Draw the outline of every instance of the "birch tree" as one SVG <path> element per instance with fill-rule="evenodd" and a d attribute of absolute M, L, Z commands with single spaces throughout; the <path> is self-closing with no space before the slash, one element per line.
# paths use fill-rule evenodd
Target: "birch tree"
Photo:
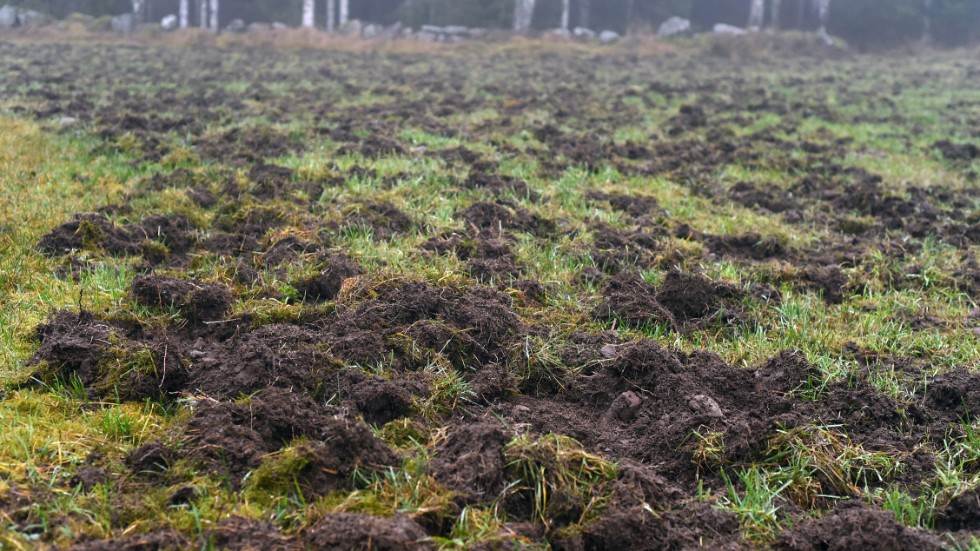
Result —
<path fill-rule="evenodd" d="M 563 0 L 562 7 L 560 26 L 561 29 L 568 31 L 570 27 L 570 10 L 571 0 Z"/>
<path fill-rule="evenodd" d="M 336 28 L 336 0 L 326 0 L 326 28 L 328 32 L 333 32 Z"/>
<path fill-rule="evenodd" d="M 314 28 L 314 17 L 315 13 L 314 0 L 303 0 L 302 15 L 302 26 L 306 28 Z"/>
<path fill-rule="evenodd" d="M 341 28 L 345 26 L 349 20 L 349 0 L 339 0 L 339 19 L 338 23 Z"/>
<path fill-rule="evenodd" d="M 826 30 L 831 0 L 817 0 L 817 11 L 819 23 L 819 35 L 826 37 L 827 35 L 827 30 Z"/>
<path fill-rule="evenodd" d="M 132 12 L 135 16 L 137 21 L 142 21 L 144 4 L 143 0 L 132 0 Z"/>
<path fill-rule="evenodd" d="M 524 33 L 530 30 L 533 18 L 533 14 L 536 2 L 536 0 L 515 0 L 514 30 L 519 33 Z"/>
<path fill-rule="evenodd" d="M 210 26 L 211 30 L 215 33 L 219 32 L 219 0 L 210 0 Z"/>
<path fill-rule="evenodd" d="M 179 7 L 178 15 L 179 21 L 179 28 L 184 29 L 188 28 L 189 20 L 189 0 L 180 0 Z"/>
<path fill-rule="evenodd" d="M 750 12 L 749 16 L 748 27 L 754 29 L 758 29 L 762 27 L 764 21 L 765 5 L 765 0 L 752 0 L 750 4 Z"/>
<path fill-rule="evenodd" d="M 199 6 L 199 24 L 200 28 L 204 29 L 208 29 L 208 4 L 209 0 L 198 0 Z"/>

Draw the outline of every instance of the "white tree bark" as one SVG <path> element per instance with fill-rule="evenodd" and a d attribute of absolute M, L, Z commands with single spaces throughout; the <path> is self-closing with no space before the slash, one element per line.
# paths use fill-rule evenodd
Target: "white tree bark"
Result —
<path fill-rule="evenodd" d="M 780 29 L 781 5 L 782 0 L 772 0 L 771 7 L 771 11 L 770 26 L 775 29 Z"/>
<path fill-rule="evenodd" d="M 529 31 L 531 27 L 536 0 L 516 0 L 515 3 L 514 29 L 516 32 L 523 33 Z"/>
<path fill-rule="evenodd" d="M 829 15 L 829 11 L 831 0 L 817 0 L 817 10 L 819 22 L 819 33 L 825 37 L 827 33 L 826 28 Z"/>
<path fill-rule="evenodd" d="M 349 0 L 339 0 L 339 14 L 338 23 L 341 28 L 348 22 L 349 18 Z"/>
<path fill-rule="evenodd" d="M 209 0 L 198 0 L 200 9 L 199 14 L 200 21 L 199 26 L 203 29 L 208 29 L 208 4 Z"/>
<path fill-rule="evenodd" d="M 765 0 L 752 0 L 750 6 L 750 12 L 749 16 L 748 27 L 754 29 L 758 29 L 762 27 L 764 21 L 765 7 Z"/>
<path fill-rule="evenodd" d="M 560 28 L 568 31 L 570 27 L 570 7 L 571 3 L 570 0 L 563 0 L 562 7 L 561 17 Z"/>
<path fill-rule="evenodd" d="M 326 0 L 326 28 L 328 32 L 334 32 L 336 28 L 336 0 Z"/>
<path fill-rule="evenodd" d="M 213 33 L 219 33 L 219 0 L 210 0 L 210 27 Z"/>
<path fill-rule="evenodd" d="M 188 28 L 189 20 L 189 0 L 180 0 L 178 16 L 179 20 L 179 28 L 184 29 Z"/>
<path fill-rule="evenodd" d="M 143 0 L 132 0 L 132 12 L 136 17 L 136 21 L 142 22 L 143 10 Z"/>
<path fill-rule="evenodd" d="M 315 13 L 314 0 L 303 0 L 302 17 L 302 26 L 306 28 L 314 28 L 314 17 Z"/>

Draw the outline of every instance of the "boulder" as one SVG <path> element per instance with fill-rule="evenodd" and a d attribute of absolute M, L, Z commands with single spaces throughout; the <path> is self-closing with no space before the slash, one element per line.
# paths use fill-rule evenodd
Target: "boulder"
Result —
<path fill-rule="evenodd" d="M 438 41 L 439 35 L 426 30 L 422 30 L 415 34 L 415 37 L 418 41 L 426 43 L 434 43 Z"/>
<path fill-rule="evenodd" d="M 383 29 L 380 36 L 382 39 L 389 40 L 393 40 L 397 38 L 401 35 L 403 30 L 403 26 L 401 22 L 397 22 L 390 26 Z"/>
<path fill-rule="evenodd" d="M 135 29 L 137 20 L 135 15 L 131 13 L 127 13 L 112 17 L 110 21 L 110 27 L 112 31 L 124 34 L 131 34 Z"/>
<path fill-rule="evenodd" d="M 620 38 L 619 33 L 609 30 L 604 30 L 599 35 L 599 42 L 602 44 L 611 44 L 617 42 Z"/>
<path fill-rule="evenodd" d="M 364 26 L 362 22 L 356 19 L 351 19 L 340 28 L 340 33 L 345 35 L 352 36 L 361 36 L 363 32 L 363 28 Z"/>
<path fill-rule="evenodd" d="M 712 31 L 714 34 L 729 35 L 743 35 L 747 32 L 745 29 L 731 25 L 720 23 L 714 26 Z"/>
<path fill-rule="evenodd" d="M 26 10 L 20 9 L 17 14 L 17 22 L 20 27 L 26 27 L 40 25 L 44 22 L 45 18 L 42 14 L 34 10 Z"/>
<path fill-rule="evenodd" d="M 254 22 L 247 25 L 247 32 L 265 32 L 271 30 L 272 26 L 270 24 L 258 22 Z"/>
<path fill-rule="evenodd" d="M 5 5 L 0 8 L 0 29 L 5 28 L 12 28 L 17 26 L 18 22 L 18 8 L 10 5 Z"/>
<path fill-rule="evenodd" d="M 172 14 L 166 16 L 162 18 L 160 24 L 162 29 L 166 31 L 175 31 L 178 27 L 178 17 Z"/>
<path fill-rule="evenodd" d="M 691 27 L 691 22 L 688 20 L 674 15 L 662 23 L 659 27 L 657 33 L 657 37 L 666 38 L 678 35 L 689 31 Z"/>
<path fill-rule="evenodd" d="M 247 29 L 246 25 L 242 19 L 234 19 L 226 26 L 225 31 L 231 33 L 244 33 Z"/>
<path fill-rule="evenodd" d="M 577 27 L 573 29 L 573 36 L 580 39 L 591 39 L 596 37 L 596 33 L 590 29 L 583 27 Z"/>
<path fill-rule="evenodd" d="M 363 27 L 361 34 L 362 37 L 366 39 L 372 39 L 378 37 L 382 31 L 382 27 L 376 24 L 370 23 Z"/>
<path fill-rule="evenodd" d="M 288 29 L 290 27 L 286 24 L 281 22 L 273 22 L 271 25 L 272 30 L 274 30 L 279 31 Z"/>

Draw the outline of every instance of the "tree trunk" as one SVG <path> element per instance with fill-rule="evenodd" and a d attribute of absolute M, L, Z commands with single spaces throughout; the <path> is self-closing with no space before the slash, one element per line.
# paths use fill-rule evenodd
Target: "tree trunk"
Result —
<path fill-rule="evenodd" d="M 314 0 L 304 0 L 302 10 L 302 26 L 306 28 L 314 28 L 314 15 L 315 13 Z"/>
<path fill-rule="evenodd" d="M 764 20 L 765 0 L 752 0 L 750 6 L 750 12 L 749 16 L 748 27 L 752 29 L 758 29 L 762 27 Z"/>
<path fill-rule="evenodd" d="M 179 28 L 184 29 L 188 28 L 189 20 L 189 0 L 180 0 L 179 7 Z"/>
<path fill-rule="evenodd" d="M 326 28 L 328 32 L 334 32 L 336 28 L 336 0 L 326 0 Z"/>
<path fill-rule="evenodd" d="M 623 30 L 628 34 L 633 23 L 635 0 L 627 0 L 626 11 L 626 22 Z"/>
<path fill-rule="evenodd" d="M 819 33 L 823 36 L 827 36 L 827 30 L 826 30 L 831 0 L 817 0 L 818 4 Z"/>
<path fill-rule="evenodd" d="M 208 4 L 209 0 L 198 0 L 199 4 L 199 15 L 200 19 L 199 24 L 202 29 L 208 29 Z"/>
<path fill-rule="evenodd" d="M 532 24 L 534 11 L 536 0 L 516 0 L 515 3 L 514 30 L 519 33 L 525 33 L 530 30 Z"/>
<path fill-rule="evenodd" d="M 782 0 L 772 0 L 771 8 L 770 21 L 770 27 L 777 30 L 780 28 L 781 6 Z"/>
<path fill-rule="evenodd" d="M 138 22 L 142 22 L 143 14 L 143 0 L 132 0 L 132 12 L 135 16 L 135 17 Z"/>
<path fill-rule="evenodd" d="M 579 0 L 579 17 L 578 26 L 582 27 L 589 28 L 591 24 L 591 19 L 592 5 L 591 0 Z"/>
<path fill-rule="evenodd" d="M 339 5 L 339 25 L 341 28 L 345 26 L 349 19 L 349 0 L 340 0 Z"/>
<path fill-rule="evenodd" d="M 560 28 L 568 32 L 570 24 L 570 0 L 563 0 L 561 18 L 560 24 Z"/>
<path fill-rule="evenodd" d="M 210 0 L 210 29 L 215 33 L 219 33 L 219 0 Z"/>

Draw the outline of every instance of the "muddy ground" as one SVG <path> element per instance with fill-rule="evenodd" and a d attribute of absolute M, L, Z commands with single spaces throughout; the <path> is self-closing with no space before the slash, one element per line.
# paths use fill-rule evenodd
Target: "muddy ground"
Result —
<path fill-rule="evenodd" d="M 124 511 L 107 540 L 78 535 L 70 544 L 80 549 L 254 548 L 387 549 L 450 547 L 462 510 L 495 511 L 497 530 L 464 541 L 477 550 L 536 544 L 562 550 L 731 548 L 822 549 L 937 549 L 980 532 L 976 486 L 939 498 L 933 519 L 904 525 L 883 503 L 885 490 L 917 494 L 934 482 L 942 446 L 961 437 L 980 412 L 980 376 L 966 366 L 833 344 L 827 356 L 855 368 L 843 376 L 791 345 L 745 363 L 719 352 L 755 331 L 777 336 L 784 296 L 809 297 L 831 312 L 854 307 L 873 292 L 926 292 L 920 258 L 938 243 L 957 261 L 928 286 L 970 301 L 980 292 L 978 192 L 967 184 L 903 181 L 854 160 L 898 152 L 948 171 L 960 183 L 976 180 L 975 109 L 932 113 L 953 135 L 929 142 L 920 116 L 895 106 L 900 90 L 875 88 L 863 65 L 872 61 L 745 60 L 751 71 L 741 76 L 730 60 L 706 57 L 443 55 L 286 53 L 0 43 L 0 90 L 9 111 L 78 138 L 92 157 L 123 158 L 134 170 L 124 195 L 52 227 L 35 245 L 65 277 L 81 283 L 93 272 L 115 266 L 132 274 L 122 312 L 79 308 L 54 312 L 34 333 L 31 387 L 77 380 L 90 401 L 162 403 L 177 418 L 160 437 L 78 467 L 71 484 L 83 492 L 109 485 Z M 160 525 L 125 530 L 139 514 L 125 496 L 165 487 L 172 508 L 202 503 L 196 477 L 211 477 L 233 495 L 300 496 L 303 504 L 326 503 L 299 522 L 228 514 L 203 531 Z M 721 497 L 750 491 L 735 475 L 750 465 L 786 470 L 793 450 L 838 458 L 776 498 L 777 522 L 761 533 Z M 448 499 L 442 505 L 383 514 L 334 506 L 351 492 L 375 491 L 370 481 L 411 465 Z M 575 482 L 549 476 L 572 468 L 537 448 L 523 450 L 514 442 L 568 436 L 588 460 L 615 464 L 612 473 L 578 472 Z M 54 543 L 55 531 L 40 531 L 18 492 L 0 493 L 0 510 L 13 526 Z M 841 128 L 862 123 L 900 132 L 890 153 L 879 152 Z M 879 59 L 873 75 L 894 73 L 895 87 L 925 85 L 930 71 Z M 704 211 L 670 209 L 643 183 L 665 181 Z M 579 263 L 558 272 L 529 251 L 553 248 Z M 913 310 L 906 321 L 917 331 L 943 331 L 947 322 Z M 905 393 L 886 393 L 875 373 L 885 365 L 899 374 Z M 980 66 L 962 60 L 941 77 L 961 86 Z M 529 463 L 547 472 L 547 499 L 533 487 Z M 727 229 L 706 219 L 722 212 L 737 217 Z M 856 449 L 866 454 L 842 468 L 839 457 Z M 724 264 L 743 277 L 721 277 L 710 267 Z M 976 476 L 980 460 L 963 467 Z"/>

